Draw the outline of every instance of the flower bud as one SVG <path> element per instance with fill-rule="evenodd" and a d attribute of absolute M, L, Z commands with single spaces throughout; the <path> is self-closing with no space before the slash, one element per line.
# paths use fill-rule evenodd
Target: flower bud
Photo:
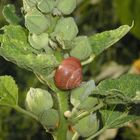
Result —
<path fill-rule="evenodd" d="M 88 136 L 92 135 L 98 131 L 99 127 L 99 121 L 97 117 L 97 116 L 96 112 L 95 114 L 91 114 L 79 120 L 79 121 L 74 127 L 74 129 L 81 135 L 79 136 L 86 137 L 90 137 Z"/>
<path fill-rule="evenodd" d="M 84 83 L 79 87 L 76 88 L 71 91 L 71 93 L 70 100 L 72 105 L 76 108 L 80 110 L 80 109 L 83 110 L 87 110 L 91 109 L 99 103 L 98 99 L 93 97 L 90 97 L 90 96 L 95 88 L 95 82 L 92 80 L 89 81 Z"/>
<path fill-rule="evenodd" d="M 34 7 L 35 7 L 36 3 L 36 1 L 34 0 L 23 0 L 23 5 L 24 11 L 28 12 L 29 11 Z"/>
<path fill-rule="evenodd" d="M 60 10 L 64 15 L 68 15 L 71 14 L 76 7 L 76 0 L 59 0 L 57 7 L 59 11 Z"/>
<path fill-rule="evenodd" d="M 73 39 L 74 38 L 75 38 L 78 33 L 78 29 L 76 24 L 73 18 L 71 17 L 67 17 L 69 18 L 61 18 L 56 25 L 55 30 L 54 28 L 54 33 L 52 33 L 52 36 L 59 36 L 64 40 L 68 40 L 68 41 Z"/>
<path fill-rule="evenodd" d="M 39 35 L 33 34 L 32 35 L 30 34 L 28 38 L 29 39 L 29 43 L 30 43 L 32 47 L 39 50 L 45 48 L 47 45 L 48 47 L 49 37 L 47 33 L 43 33 Z"/>
<path fill-rule="evenodd" d="M 51 12 L 54 8 L 56 3 L 55 0 L 40 0 L 37 5 L 37 6 L 41 12 L 46 13 L 47 13 Z"/>
<path fill-rule="evenodd" d="M 42 33 L 49 28 L 50 24 L 50 20 L 49 17 L 45 17 L 42 13 L 35 8 L 32 9 L 32 10 L 25 15 L 25 25 L 30 32 L 36 34 L 40 34 Z"/>
<path fill-rule="evenodd" d="M 53 129 L 57 127 L 59 122 L 59 116 L 57 110 L 53 109 L 49 109 L 47 110 L 46 110 L 42 113 L 39 115 L 39 120 L 42 124 L 42 125 L 47 127 L 49 129 Z"/>
<path fill-rule="evenodd" d="M 64 115 L 66 118 L 70 118 L 72 114 L 71 111 L 68 110 L 64 112 Z"/>
<path fill-rule="evenodd" d="M 30 88 L 30 89 L 27 94 L 26 99 L 26 103 L 27 109 L 33 113 L 38 116 L 40 114 L 46 110 L 52 108 L 53 104 L 53 100 L 49 92 L 45 90 L 43 90 L 39 88 L 33 89 L 35 88 Z"/>
<path fill-rule="evenodd" d="M 70 55 L 77 58 L 81 60 L 84 60 L 88 58 L 92 53 L 91 45 L 90 44 L 87 37 L 85 36 L 80 36 L 76 38 L 75 38 L 73 42 L 73 48 L 70 52 Z"/>

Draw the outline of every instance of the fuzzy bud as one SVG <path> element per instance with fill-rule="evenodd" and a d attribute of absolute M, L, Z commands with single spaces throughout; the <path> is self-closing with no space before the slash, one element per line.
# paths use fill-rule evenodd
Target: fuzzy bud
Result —
<path fill-rule="evenodd" d="M 27 28 L 31 33 L 40 34 L 47 30 L 48 29 L 50 25 L 50 21 L 49 17 L 45 17 L 40 11 L 35 8 L 33 9 L 25 15 L 25 25 Z"/>
<path fill-rule="evenodd" d="M 53 100 L 49 92 L 45 90 L 43 90 L 39 88 L 33 89 L 35 88 L 30 88 L 30 89 L 27 94 L 26 99 L 26 103 L 27 109 L 33 113 L 38 116 L 40 114 L 46 110 L 52 108 L 53 104 Z"/>

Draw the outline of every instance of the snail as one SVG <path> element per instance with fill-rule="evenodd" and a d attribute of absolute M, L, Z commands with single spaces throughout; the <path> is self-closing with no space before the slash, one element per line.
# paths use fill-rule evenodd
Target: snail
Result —
<path fill-rule="evenodd" d="M 79 59 L 78 59 L 74 57 L 71 57 L 64 59 L 61 63 L 57 69 L 55 73 L 55 83 L 58 88 L 64 90 L 72 89 L 77 87 L 81 84 L 82 80 L 82 67 Z"/>

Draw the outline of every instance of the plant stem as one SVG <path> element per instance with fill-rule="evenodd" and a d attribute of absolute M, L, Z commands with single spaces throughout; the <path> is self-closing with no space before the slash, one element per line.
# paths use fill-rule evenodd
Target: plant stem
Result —
<path fill-rule="evenodd" d="M 54 140 L 57 140 L 56 136 L 54 135 L 52 135 Z"/>
<path fill-rule="evenodd" d="M 87 140 L 91 140 L 99 135 L 104 132 L 107 128 L 108 127 L 104 127 L 96 133 L 86 139 Z"/>
<path fill-rule="evenodd" d="M 13 108 L 19 112 L 30 117 L 35 118 L 33 119 L 38 120 L 37 116 L 36 116 L 33 114 L 29 112 L 17 105 L 16 104 Z"/>
<path fill-rule="evenodd" d="M 95 55 L 91 55 L 90 58 L 82 62 L 82 66 L 86 65 L 92 62 L 95 57 Z"/>
<path fill-rule="evenodd" d="M 64 116 L 64 112 L 68 110 L 68 96 L 67 98 L 68 94 L 68 93 L 62 91 L 58 91 L 60 92 L 57 92 L 58 101 L 59 105 L 59 112 L 60 118 L 59 127 L 56 134 L 57 140 L 66 140 L 66 136 L 68 127 L 68 124 L 66 118 Z"/>
<path fill-rule="evenodd" d="M 86 111 L 82 113 L 76 117 L 72 119 L 72 122 L 75 123 L 81 119 L 88 115 L 92 112 L 95 112 L 104 106 L 104 105 L 101 101 L 99 104 L 92 109 L 88 111 Z"/>
<path fill-rule="evenodd" d="M 78 140 L 78 139 L 80 135 L 76 132 L 75 132 L 74 136 L 73 134 L 72 140 Z"/>
<path fill-rule="evenodd" d="M 2 43 L 2 39 L 3 35 L 0 35 L 0 43 Z"/>

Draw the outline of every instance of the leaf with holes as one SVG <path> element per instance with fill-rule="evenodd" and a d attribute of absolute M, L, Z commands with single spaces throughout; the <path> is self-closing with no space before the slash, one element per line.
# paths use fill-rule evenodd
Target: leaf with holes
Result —
<path fill-rule="evenodd" d="M 89 41 L 92 47 L 93 54 L 96 56 L 103 52 L 106 49 L 110 47 L 118 41 L 129 32 L 133 25 L 132 26 L 124 25 L 122 26 L 121 26 L 118 28 L 113 30 L 107 31 L 100 33 L 97 34 L 89 37 Z"/>
<path fill-rule="evenodd" d="M 20 26 L 10 25 L 6 26 L 5 25 L 2 29 L 4 30 L 4 34 L 1 36 L 0 37 L 0 41 L 1 45 L 0 50 L 0 55 L 5 58 L 5 59 L 14 63 L 18 65 L 18 66 L 34 72 L 37 73 L 44 73 L 47 75 L 49 75 L 54 69 L 54 68 L 58 66 L 59 64 L 54 54 L 49 54 L 47 55 L 43 53 L 39 53 L 34 49 L 30 46 L 27 40 L 26 32 L 24 28 Z"/>

